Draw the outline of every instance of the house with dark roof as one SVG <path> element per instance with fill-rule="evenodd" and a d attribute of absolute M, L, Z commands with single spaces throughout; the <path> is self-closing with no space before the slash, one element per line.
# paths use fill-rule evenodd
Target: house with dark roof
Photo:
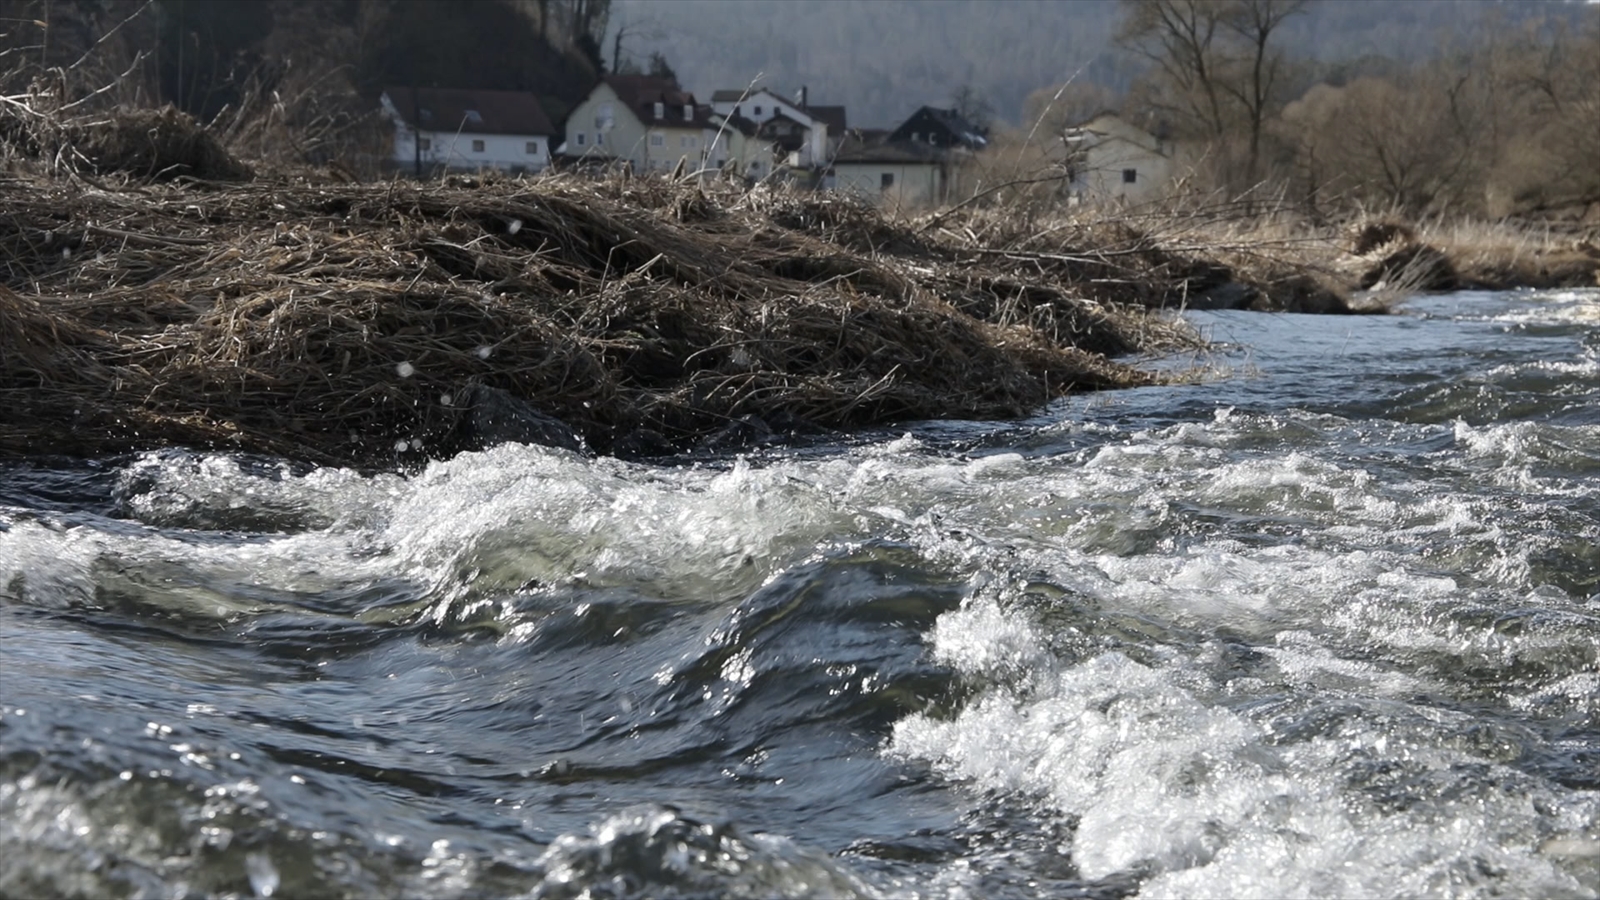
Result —
<path fill-rule="evenodd" d="M 388 87 L 379 98 L 382 111 L 394 124 L 395 136 L 390 160 L 395 167 L 420 173 L 446 169 L 471 169 L 493 168 L 514 172 L 538 172 L 550 164 L 552 138 L 558 134 L 534 93 L 480 90 Z"/>
<path fill-rule="evenodd" d="M 693 94 L 685 91 L 671 78 L 643 75 L 607 75 L 594 86 L 568 117 L 563 145 L 557 151 L 565 159 L 580 162 L 625 164 L 636 172 L 676 170 L 681 160 L 691 172 L 703 168 L 711 157 L 717 127 L 710 106 L 698 104 Z"/>
<path fill-rule="evenodd" d="M 975 151 L 983 149 L 987 144 L 987 138 L 982 129 L 967 120 L 955 110 L 923 106 L 891 133 L 889 141 L 899 143 L 920 143 L 943 149 Z"/>
<path fill-rule="evenodd" d="M 968 162 L 988 144 L 981 131 L 954 111 L 923 106 L 897 128 L 890 131 L 862 129 L 850 132 L 834 155 L 828 182 L 833 188 L 868 196 L 889 208 L 912 208 L 949 203 L 960 195 Z"/>

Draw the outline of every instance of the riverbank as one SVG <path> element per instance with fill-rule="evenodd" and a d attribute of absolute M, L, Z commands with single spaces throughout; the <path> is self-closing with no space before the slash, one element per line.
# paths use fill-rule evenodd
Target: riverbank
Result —
<path fill-rule="evenodd" d="M 837 428 L 895 419 L 1016 417 L 1065 392 L 1152 383 L 1156 378 L 1111 357 L 1180 345 L 1194 338 L 1142 308 L 1181 287 L 1189 261 L 1085 250 L 1075 257 L 1011 259 L 929 236 L 846 198 L 640 179 L 450 179 L 442 183 L 349 184 L 304 177 L 233 184 L 89 184 L 70 179 L 11 178 L 0 184 L 6 210 L 0 400 L 11 413 L 0 427 L 0 450 L 11 455 L 90 454 L 170 444 L 264 452 L 319 463 L 382 464 L 517 439 L 644 455 L 715 440 L 742 443 L 779 431 Z"/>
<path fill-rule="evenodd" d="M 1034 216 L 992 205 L 894 217 L 851 197 L 698 179 L 456 176 L 433 182 L 353 183 L 330 172 L 262 172 L 237 163 L 182 117 L 153 113 L 80 134 L 47 118 L 10 113 L 11 174 L 0 178 L 0 405 L 0 456 L 94 455 L 171 446 L 267 453 L 318 464 L 389 467 L 517 439 L 631 457 L 747 446 L 794 434 L 913 419 L 1018 417 L 1065 393 L 1152 384 L 1166 377 L 1138 369 L 1127 358 L 1201 346 L 1198 337 L 1158 310 L 1181 307 L 1336 313 L 1383 310 L 1382 292 L 1464 285 L 1415 278 L 1439 253 L 1405 226 L 1368 247 L 1348 247 L 1330 235 L 1285 234 L 1275 221 L 1189 213 Z M 1499 258 L 1491 249 L 1478 255 L 1481 271 Z"/>

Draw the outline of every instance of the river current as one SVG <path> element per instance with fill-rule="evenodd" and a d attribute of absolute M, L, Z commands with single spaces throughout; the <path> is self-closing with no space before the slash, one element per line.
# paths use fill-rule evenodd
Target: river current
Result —
<path fill-rule="evenodd" d="M 0 896 L 819 897 L 1600 897 L 1600 291 L 1417 297 L 1386 318 L 1191 313 L 1215 352 L 1162 365 L 1204 367 L 1203 383 L 1072 397 L 1021 423 L 922 423 L 811 445 L 644 465 L 511 444 L 388 476 L 293 466 L 279 460 L 168 452 L 89 462 L 0 463 Z"/>

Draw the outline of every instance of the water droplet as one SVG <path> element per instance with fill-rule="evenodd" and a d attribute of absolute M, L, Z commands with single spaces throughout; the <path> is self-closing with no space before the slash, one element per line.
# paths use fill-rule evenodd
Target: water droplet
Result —
<path fill-rule="evenodd" d="M 508 233 L 514 235 L 518 233 L 521 229 L 523 224 L 520 219 L 512 219 L 508 224 Z"/>
<path fill-rule="evenodd" d="M 449 393 L 445 393 L 441 395 L 440 400 L 441 405 L 448 407 L 453 406 L 453 395 Z"/>
<path fill-rule="evenodd" d="M 478 358 L 485 360 L 488 359 L 492 352 L 492 348 L 488 345 L 481 345 L 474 350 Z"/>
<path fill-rule="evenodd" d="M 273 896 L 280 883 L 279 873 L 266 852 L 253 852 L 246 855 L 245 865 L 249 880 L 257 897 L 267 898 Z"/>
<path fill-rule="evenodd" d="M 411 378 L 415 373 L 415 366 L 408 361 L 403 361 L 396 366 L 396 373 L 402 378 Z"/>

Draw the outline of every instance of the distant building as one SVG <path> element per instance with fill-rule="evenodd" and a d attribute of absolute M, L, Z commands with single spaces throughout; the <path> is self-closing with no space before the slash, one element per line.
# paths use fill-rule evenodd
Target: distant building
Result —
<path fill-rule="evenodd" d="M 975 151 L 983 149 L 987 144 L 987 138 L 982 129 L 965 119 L 955 110 L 923 106 L 890 134 L 889 141 L 895 143 L 925 144 L 941 149 Z"/>
<path fill-rule="evenodd" d="M 1173 146 L 1164 137 L 1131 123 L 1113 111 L 1104 111 L 1079 124 L 1067 128 L 1063 136 L 1069 153 L 1067 162 L 1074 199 L 1083 202 L 1118 201 L 1137 204 L 1157 199 L 1168 189 L 1174 171 Z"/>
<path fill-rule="evenodd" d="M 846 121 L 845 108 L 841 106 L 809 106 L 807 90 L 803 87 L 793 101 L 765 88 L 752 91 L 733 89 L 718 90 L 713 93 L 711 105 L 716 113 L 728 119 L 745 119 L 755 124 L 760 137 L 777 147 L 778 156 L 773 163 L 796 169 L 813 169 L 825 166 L 843 136 Z"/>
<path fill-rule="evenodd" d="M 539 172 L 550 164 L 552 139 L 557 133 L 534 94 L 522 92 L 388 87 L 379 98 L 383 113 L 394 123 L 395 134 L 391 163 L 400 170 L 411 170 L 420 165 L 423 170 L 492 168 L 512 172 Z"/>
<path fill-rule="evenodd" d="M 637 172 L 673 171 L 682 160 L 689 171 L 702 170 L 713 157 L 712 143 L 718 134 L 711 107 L 698 104 L 692 94 L 681 89 L 672 79 L 645 75 L 609 75 L 599 81 L 568 116 L 564 142 L 557 150 L 563 158 L 577 162 L 624 163 Z"/>
<path fill-rule="evenodd" d="M 872 198 L 887 208 L 915 208 L 949 203 L 961 196 L 968 162 L 988 144 L 981 130 L 952 110 L 923 106 L 897 128 L 889 132 L 862 130 L 851 134 L 839 147 L 833 159 L 830 184 L 834 189 L 852 192 Z"/>

